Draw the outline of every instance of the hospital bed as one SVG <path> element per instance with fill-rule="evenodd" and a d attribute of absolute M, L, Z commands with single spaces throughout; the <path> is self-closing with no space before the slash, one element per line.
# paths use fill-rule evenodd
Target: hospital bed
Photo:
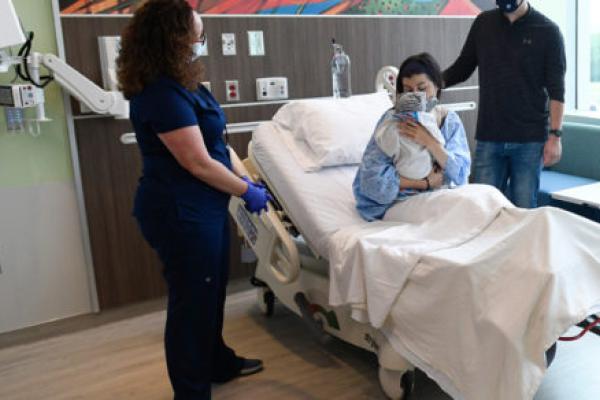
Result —
<path fill-rule="evenodd" d="M 248 176 L 266 183 L 276 199 L 286 199 L 285 203 L 276 200 L 269 207 L 269 211 L 258 217 L 247 212 L 242 202 L 235 198 L 230 202 L 230 212 L 244 238 L 254 251 L 258 259 L 253 282 L 258 287 L 258 302 L 265 314 L 271 316 L 276 298 L 289 309 L 305 319 L 315 335 L 325 342 L 330 335 L 377 354 L 380 367 L 379 376 L 383 390 L 391 398 L 400 398 L 412 388 L 412 366 L 394 351 L 379 331 L 366 323 L 360 323 L 351 318 L 351 307 L 332 308 L 328 304 L 329 281 L 326 242 L 325 237 L 345 222 L 354 222 L 352 195 L 346 188 L 344 195 L 338 197 L 340 185 L 332 185 L 331 181 L 338 182 L 336 178 L 347 184 L 352 180 L 354 168 L 343 168 L 325 177 L 319 174 L 303 174 L 300 170 L 285 169 L 285 157 L 290 157 L 282 143 L 274 143 L 268 155 L 259 163 L 256 159 L 252 144 L 250 144 L 248 157 L 243 164 Z M 338 213 L 329 208 L 307 210 L 303 207 L 297 208 L 304 200 L 317 192 L 322 196 L 325 188 L 330 189 L 329 193 L 336 196 L 330 199 L 338 205 L 333 210 L 344 210 Z M 313 189 L 290 199 L 291 188 L 297 185 Z M 284 172 L 275 177 L 271 174 L 276 171 Z"/>
<path fill-rule="evenodd" d="M 253 282 L 258 288 L 258 302 L 265 315 L 272 315 L 275 298 L 305 320 L 312 331 L 319 339 L 325 341 L 332 336 L 377 354 L 379 363 L 379 380 L 384 393 L 391 399 L 406 399 L 413 389 L 413 364 L 390 343 L 381 329 L 376 329 L 361 316 L 361 310 L 350 306 L 333 307 L 329 305 L 330 278 L 329 273 L 329 238 L 342 227 L 365 224 L 355 209 L 355 203 L 351 187 L 357 165 L 326 168 L 316 173 L 307 173 L 295 163 L 289 150 L 281 139 L 280 127 L 275 122 L 264 122 L 256 130 L 248 149 L 248 158 L 242 161 L 232 150 L 232 161 L 253 180 L 265 182 L 274 197 L 267 211 L 258 216 L 247 211 L 239 198 L 233 197 L 228 208 L 238 227 L 239 232 L 254 251 L 258 260 Z M 389 90 L 390 97 L 394 96 L 396 68 L 386 67 L 380 71 L 376 80 L 376 90 Z M 476 107 L 472 102 L 448 106 L 459 111 Z"/>

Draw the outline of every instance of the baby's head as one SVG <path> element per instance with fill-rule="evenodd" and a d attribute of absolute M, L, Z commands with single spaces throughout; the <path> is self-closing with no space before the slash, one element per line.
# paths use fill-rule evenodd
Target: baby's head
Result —
<path fill-rule="evenodd" d="M 396 98 L 395 110 L 397 113 L 410 112 L 422 112 L 427 111 L 427 101 L 425 92 L 406 92 L 402 93 L 399 93 Z"/>

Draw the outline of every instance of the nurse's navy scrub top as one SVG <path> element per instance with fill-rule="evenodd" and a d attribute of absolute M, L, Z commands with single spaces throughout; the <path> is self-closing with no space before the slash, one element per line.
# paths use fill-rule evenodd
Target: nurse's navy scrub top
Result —
<path fill-rule="evenodd" d="M 189 204 L 191 213 L 211 210 L 226 213 L 230 195 L 212 187 L 195 177 L 182 167 L 158 137 L 158 133 L 164 133 L 188 126 L 198 125 L 208 152 L 212 158 L 221 163 L 231 170 L 231 163 L 228 149 L 225 143 L 223 133 L 226 123 L 226 119 L 223 111 L 210 92 L 202 84 L 196 91 L 190 91 L 174 80 L 167 77 L 160 77 L 154 82 L 146 86 L 143 91 L 132 98 L 130 104 L 130 118 L 134 127 L 143 162 L 143 172 L 138 193 L 143 192 L 134 207 L 134 214 L 139 215 L 140 208 L 152 207 L 151 202 L 175 201 L 178 205 Z"/>

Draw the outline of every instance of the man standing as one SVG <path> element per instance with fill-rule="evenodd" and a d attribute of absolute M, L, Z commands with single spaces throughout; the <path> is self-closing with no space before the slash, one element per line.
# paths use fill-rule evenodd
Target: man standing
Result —
<path fill-rule="evenodd" d="M 527 0 L 496 0 L 498 9 L 481 13 L 475 20 L 459 57 L 443 74 L 446 88 L 467 80 L 478 66 L 479 73 L 480 98 L 476 136 L 477 142 L 474 164 L 474 182 L 490 184 L 503 191 L 516 206 L 529 208 L 536 207 L 542 167 L 558 163 L 562 152 L 560 137 L 564 107 L 566 60 L 563 39 L 558 26 L 542 14 L 530 6 Z"/>

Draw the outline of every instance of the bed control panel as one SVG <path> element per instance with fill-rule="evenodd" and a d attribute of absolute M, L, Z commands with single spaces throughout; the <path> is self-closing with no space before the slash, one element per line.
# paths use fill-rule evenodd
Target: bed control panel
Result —
<path fill-rule="evenodd" d="M 246 238 L 252 246 L 256 245 L 257 240 L 258 236 L 257 228 L 252 221 L 248 213 L 242 205 L 237 207 L 236 215 L 236 219 Z"/>

